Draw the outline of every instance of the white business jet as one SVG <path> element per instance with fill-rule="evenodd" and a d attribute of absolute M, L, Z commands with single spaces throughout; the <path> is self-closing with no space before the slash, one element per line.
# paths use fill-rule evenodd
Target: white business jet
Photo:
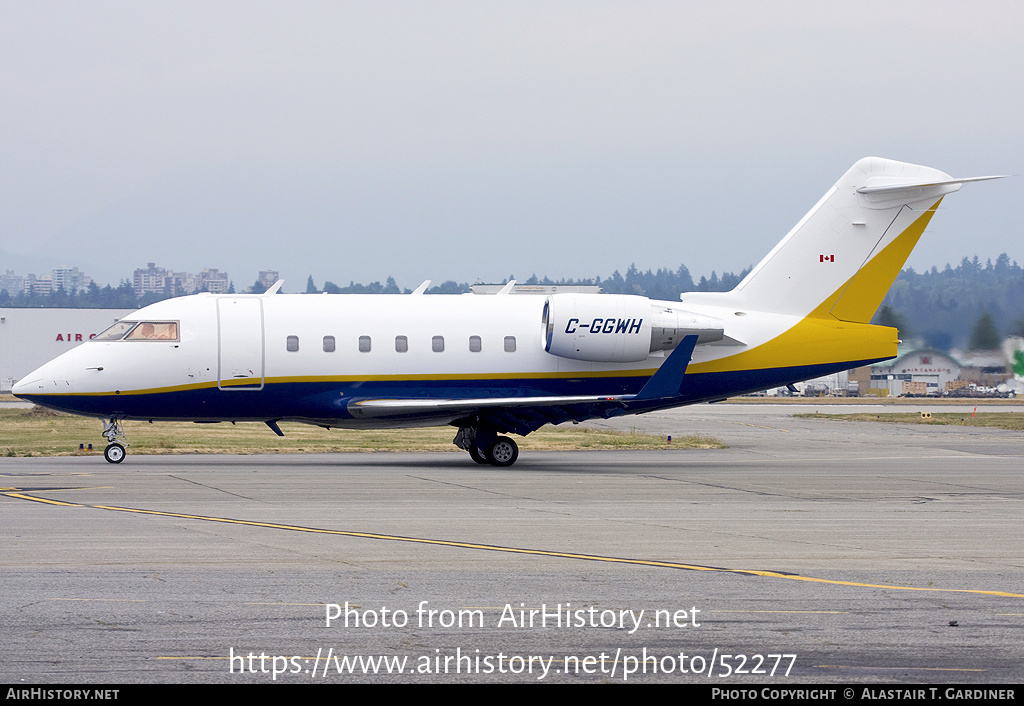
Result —
<path fill-rule="evenodd" d="M 785 385 L 896 356 L 898 331 L 868 324 L 943 198 L 967 182 L 999 177 L 955 178 L 932 168 L 868 157 L 857 162 L 732 292 L 683 294 L 680 302 L 656 301 L 641 296 L 565 293 L 542 296 L 512 296 L 512 282 L 497 295 L 423 295 L 427 282 L 410 295 L 278 295 L 279 283 L 262 295 L 195 295 L 163 301 L 136 311 L 91 340 L 35 370 L 15 385 L 14 395 L 50 408 L 104 419 L 105 460 L 117 464 L 126 456 L 122 420 L 261 421 L 280 435 L 279 421 L 290 421 L 342 428 L 450 425 L 459 429 L 453 441 L 478 463 L 509 467 L 518 459 L 518 445 L 505 434 L 527 435 L 544 425 L 640 413 L 708 401 Z"/>

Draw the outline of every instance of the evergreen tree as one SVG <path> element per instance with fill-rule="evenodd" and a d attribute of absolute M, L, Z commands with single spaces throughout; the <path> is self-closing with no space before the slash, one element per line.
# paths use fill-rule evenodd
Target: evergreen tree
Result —
<path fill-rule="evenodd" d="M 905 336 L 909 334 L 909 330 L 904 317 L 897 312 L 889 305 L 883 305 L 876 316 L 875 321 L 876 325 L 886 326 L 898 329 L 900 335 Z"/>
<path fill-rule="evenodd" d="M 426 292 L 426 294 L 458 294 L 465 293 L 470 291 L 468 284 L 464 283 L 457 283 L 454 281 L 448 280 L 437 286 L 429 288 Z"/>
<path fill-rule="evenodd" d="M 995 350 L 1000 348 L 1001 342 L 1001 338 L 996 328 L 993 320 L 988 311 L 983 311 L 976 323 L 972 331 L 970 343 L 971 350 Z"/>

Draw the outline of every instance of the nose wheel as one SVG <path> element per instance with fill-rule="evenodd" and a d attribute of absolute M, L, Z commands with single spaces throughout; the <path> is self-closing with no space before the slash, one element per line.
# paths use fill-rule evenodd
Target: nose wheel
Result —
<path fill-rule="evenodd" d="M 116 464 L 122 462 L 126 455 L 126 450 L 127 440 L 121 424 L 121 420 L 112 417 L 104 426 L 102 434 L 107 440 L 108 444 L 104 450 L 104 457 L 107 462 Z"/>
<path fill-rule="evenodd" d="M 125 447 L 118 443 L 111 443 L 104 449 L 104 457 L 107 462 L 116 464 L 122 462 L 126 455 Z"/>

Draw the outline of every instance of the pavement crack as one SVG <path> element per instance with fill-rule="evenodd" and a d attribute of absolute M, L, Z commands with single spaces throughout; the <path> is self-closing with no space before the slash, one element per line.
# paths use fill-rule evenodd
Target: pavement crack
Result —
<path fill-rule="evenodd" d="M 168 474 L 171 478 L 196 485 L 219 492 L 232 496 L 248 500 L 258 501 L 254 498 L 231 492 L 217 487 L 202 483 L 172 474 Z"/>
<path fill-rule="evenodd" d="M 468 485 L 413 475 L 409 475 L 408 477 L 427 482 L 470 490 L 506 498 L 513 498 L 522 500 L 543 501 L 547 499 L 500 492 Z"/>

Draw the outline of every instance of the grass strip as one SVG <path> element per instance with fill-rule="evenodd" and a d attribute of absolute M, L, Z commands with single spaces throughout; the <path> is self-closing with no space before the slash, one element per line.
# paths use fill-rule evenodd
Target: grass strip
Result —
<path fill-rule="evenodd" d="M 297 423 L 280 423 L 284 437 L 278 437 L 262 423 L 239 423 L 197 424 L 185 422 L 157 422 L 128 421 L 123 424 L 133 454 L 248 454 L 407 451 L 460 451 L 451 443 L 456 431 L 454 427 L 439 427 L 375 430 L 328 429 Z M 19 457 L 100 454 L 107 442 L 101 437 L 102 423 L 97 419 L 65 414 L 38 407 L 28 409 L 0 410 L 0 456 Z M 623 432 L 571 425 L 557 427 L 547 426 L 524 438 L 515 437 L 522 450 L 693 449 L 726 448 L 718 439 L 704 436 L 673 437 L 669 444 L 664 436 L 633 432 Z M 79 450 L 79 444 L 93 444 L 93 451 Z"/>
<path fill-rule="evenodd" d="M 949 425 L 980 428 L 984 427 L 1020 431 L 1024 431 L 1024 413 L 1014 412 L 986 412 L 974 414 L 964 413 L 930 412 L 927 417 L 918 412 L 913 413 L 870 413 L 826 414 L 818 413 L 793 415 L 800 418 L 845 421 L 860 421 L 934 425 Z"/>

